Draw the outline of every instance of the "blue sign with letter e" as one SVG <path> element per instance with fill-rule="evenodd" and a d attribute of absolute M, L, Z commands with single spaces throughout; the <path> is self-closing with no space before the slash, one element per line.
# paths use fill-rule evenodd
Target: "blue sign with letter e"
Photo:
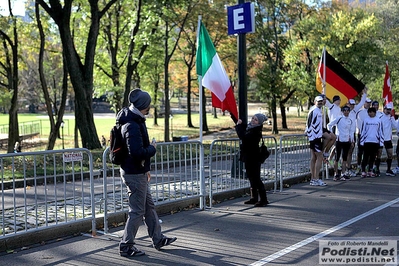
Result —
<path fill-rule="evenodd" d="M 227 8 L 228 22 L 228 35 L 239 34 L 244 33 L 255 32 L 254 9 L 254 4 L 249 2 L 233 6 Z"/>

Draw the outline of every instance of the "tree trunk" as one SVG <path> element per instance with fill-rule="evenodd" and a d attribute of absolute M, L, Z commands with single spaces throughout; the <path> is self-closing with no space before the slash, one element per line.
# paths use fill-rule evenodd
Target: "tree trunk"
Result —
<path fill-rule="evenodd" d="M 271 108 L 273 120 L 272 130 L 272 134 L 278 134 L 277 119 L 277 111 L 276 113 L 277 106 L 276 95 L 272 94 Z"/>
<path fill-rule="evenodd" d="M 188 82 L 187 89 L 187 102 L 186 106 L 187 110 L 187 125 L 189 128 L 193 128 L 195 126 L 192 124 L 191 111 L 191 69 L 189 66 L 187 69 L 187 78 Z"/>
<path fill-rule="evenodd" d="M 88 1 L 90 5 L 90 16 L 91 22 L 87 39 L 86 47 L 83 64 L 79 55 L 75 48 L 74 40 L 72 34 L 70 22 L 71 20 L 72 4 L 73 0 L 63 0 L 64 6 L 61 5 L 60 1 L 55 0 L 50 2 L 51 7 L 43 0 L 36 0 L 54 20 L 58 27 L 68 70 L 75 94 L 75 121 L 80 133 L 82 141 L 82 147 L 90 149 L 94 149 L 101 148 L 101 144 L 98 137 L 94 121 L 92 106 L 93 84 L 93 76 L 94 60 L 96 49 L 97 40 L 99 33 L 99 27 L 101 16 L 118 0 L 110 0 L 102 11 L 99 11 L 98 2 L 97 0 Z"/>
<path fill-rule="evenodd" d="M 16 18 L 11 14 L 13 25 L 13 40 L 7 35 L 2 31 L 0 31 L 1 35 L 4 40 L 4 46 L 11 47 L 11 55 L 5 60 L 7 60 L 6 64 L 3 64 L 4 70 L 5 68 L 8 84 L 8 90 L 12 92 L 11 105 L 9 111 L 9 122 L 8 143 L 8 147 L 7 149 L 8 153 L 12 153 L 14 150 L 14 146 L 16 142 L 20 142 L 19 134 L 18 117 L 18 85 L 19 81 L 18 72 L 18 36 L 17 31 Z M 9 55 L 7 49 L 6 53 Z"/>
<path fill-rule="evenodd" d="M 287 129 L 288 128 L 287 123 L 286 111 L 285 106 L 284 104 L 280 103 L 280 109 L 282 121 L 282 127 L 283 129 Z"/>

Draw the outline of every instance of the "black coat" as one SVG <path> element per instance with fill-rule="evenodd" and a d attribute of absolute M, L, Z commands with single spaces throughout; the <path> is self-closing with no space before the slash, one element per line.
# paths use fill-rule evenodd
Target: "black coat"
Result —
<path fill-rule="evenodd" d="M 244 162 L 255 161 L 259 161 L 259 144 L 262 137 L 262 131 L 263 125 L 251 128 L 247 130 L 247 125 L 243 123 L 236 126 L 236 130 L 237 134 L 240 139 L 240 160 Z"/>
<path fill-rule="evenodd" d="M 154 156 L 156 152 L 156 148 L 150 144 L 148 133 L 144 118 L 134 113 L 127 108 L 123 108 L 117 115 L 117 122 L 123 125 L 122 130 L 122 135 L 125 139 L 128 149 L 129 156 L 128 156 L 121 165 L 121 169 L 125 171 L 126 174 L 141 174 L 150 171 L 150 159 Z"/>

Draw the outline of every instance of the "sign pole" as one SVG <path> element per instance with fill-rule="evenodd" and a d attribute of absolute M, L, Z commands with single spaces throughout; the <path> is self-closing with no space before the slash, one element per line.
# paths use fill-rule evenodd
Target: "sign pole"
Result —
<path fill-rule="evenodd" d="M 246 33 L 240 33 L 237 38 L 238 54 L 238 88 L 239 110 L 239 116 L 241 120 L 247 123 L 248 119 L 247 100 L 247 70 L 246 47 Z M 238 4 L 243 4 L 245 0 L 238 0 Z"/>

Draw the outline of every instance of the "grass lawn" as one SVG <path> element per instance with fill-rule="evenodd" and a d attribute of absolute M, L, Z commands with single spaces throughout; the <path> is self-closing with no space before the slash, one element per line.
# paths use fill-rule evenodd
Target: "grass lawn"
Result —
<path fill-rule="evenodd" d="M 174 114 L 173 119 L 169 119 L 170 139 L 172 139 L 172 132 L 174 137 L 187 136 L 191 139 L 199 137 L 199 114 L 195 112 L 192 116 L 192 122 L 195 127 L 191 128 L 187 127 L 187 114 Z M 48 117 L 45 113 L 31 114 L 27 114 L 23 113 L 18 115 L 19 123 L 27 123 L 36 121 L 40 121 L 41 127 L 40 140 L 43 144 L 31 149 L 23 149 L 23 151 L 43 150 L 50 131 L 49 121 Z M 288 113 L 287 119 L 288 129 L 281 129 L 281 117 L 278 117 L 277 121 L 279 129 L 279 134 L 274 137 L 278 138 L 282 135 L 293 134 L 300 134 L 304 133 L 305 123 L 305 112 L 299 118 L 294 110 Z M 103 134 L 108 140 L 110 129 L 115 123 L 115 116 L 111 113 L 109 114 L 96 114 L 94 119 L 96 126 L 97 132 L 99 139 Z M 229 115 L 224 116 L 220 114 L 215 119 L 212 114 L 207 114 L 207 121 L 209 129 L 209 133 L 220 131 L 220 130 L 232 128 L 234 124 Z M 75 123 L 74 114 L 64 114 L 64 144 L 65 148 L 74 148 L 74 131 Z M 150 138 L 155 137 L 158 142 L 164 142 L 164 118 L 158 118 L 156 126 L 154 123 L 154 118 L 148 117 L 147 124 Z M 0 114 L 0 125 L 8 125 L 9 118 L 8 114 Z M 264 124 L 264 134 L 267 135 L 271 134 L 272 126 Z M 62 149 L 62 139 L 57 139 L 54 149 Z M 6 152 L 3 148 L 2 152 Z M 63 134 L 61 130 L 60 135 Z"/>
<path fill-rule="evenodd" d="M 181 136 L 187 136 L 190 138 L 194 138 L 199 136 L 199 114 L 196 113 L 192 115 L 192 121 L 194 128 L 187 127 L 187 114 L 175 114 L 169 122 L 170 134 L 176 137 Z M 26 113 L 18 115 L 19 124 L 39 121 L 41 126 L 41 133 L 40 138 L 46 140 L 48 137 L 50 130 L 50 125 L 48 117 L 46 114 L 24 114 Z M 115 124 L 115 116 L 111 113 L 109 114 L 95 114 L 94 122 L 95 122 L 97 132 L 99 139 L 103 134 L 107 140 L 109 137 L 111 127 Z M 217 131 L 228 128 L 233 127 L 234 123 L 229 116 L 224 116 L 220 115 L 215 119 L 212 114 L 207 114 L 207 121 L 210 132 Z M 65 148 L 72 148 L 73 146 L 75 119 L 73 114 L 66 114 L 64 117 L 64 141 Z M 165 118 L 157 118 L 157 125 L 154 124 L 154 119 L 150 117 L 146 119 L 150 138 L 155 137 L 159 143 L 160 142 L 164 141 L 164 126 Z M 0 127 L 3 125 L 8 125 L 9 118 L 8 114 L 0 114 Z M 55 149 L 60 149 L 62 146 L 62 142 L 60 138 L 56 143 Z M 59 134 L 62 135 L 62 130 Z"/>

